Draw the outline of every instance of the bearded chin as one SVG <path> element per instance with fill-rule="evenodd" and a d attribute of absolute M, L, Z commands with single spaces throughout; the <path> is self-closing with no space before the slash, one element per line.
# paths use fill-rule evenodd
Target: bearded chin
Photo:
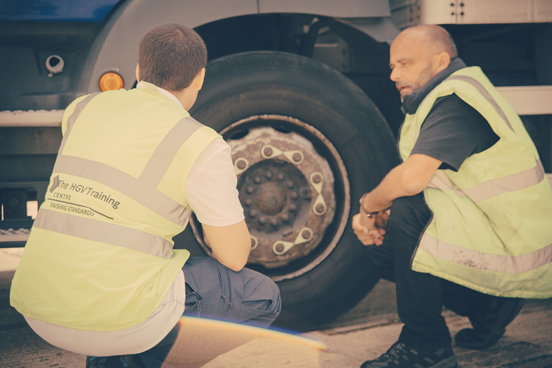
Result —
<path fill-rule="evenodd" d="M 432 79 L 435 74 L 432 68 L 429 64 L 420 74 L 419 78 L 415 82 L 409 83 L 404 81 L 396 82 L 396 87 L 400 92 L 400 88 L 405 87 L 410 88 L 412 92 L 410 94 L 414 92 L 428 83 Z M 406 95 L 400 94 L 401 102 L 402 104 Z"/>

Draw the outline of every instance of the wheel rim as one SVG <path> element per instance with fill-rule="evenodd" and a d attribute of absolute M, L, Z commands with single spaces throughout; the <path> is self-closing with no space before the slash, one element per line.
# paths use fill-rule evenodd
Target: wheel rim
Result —
<path fill-rule="evenodd" d="M 335 148 L 323 134 L 312 126 L 294 118 L 278 115 L 258 115 L 239 120 L 219 132 L 232 148 L 232 159 L 238 180 L 239 197 L 250 232 L 252 249 L 247 266 L 256 269 L 270 276 L 275 281 L 290 279 L 302 275 L 320 264 L 335 248 L 344 230 L 348 219 L 350 203 L 350 193 L 347 173 L 343 161 Z M 201 226 L 194 217 L 191 224 L 194 235 L 205 253 L 212 254 L 204 242 Z"/>

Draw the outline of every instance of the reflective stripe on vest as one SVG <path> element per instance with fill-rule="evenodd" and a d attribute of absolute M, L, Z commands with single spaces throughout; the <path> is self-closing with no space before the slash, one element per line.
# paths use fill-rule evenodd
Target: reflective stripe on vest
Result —
<path fill-rule="evenodd" d="M 134 177 L 120 170 L 105 164 L 87 159 L 62 154 L 63 148 L 78 117 L 85 107 L 98 93 L 86 97 L 76 105 L 75 110 L 68 119 L 66 131 L 61 144 L 59 154 L 54 167 L 53 173 L 63 173 L 95 181 L 123 193 L 130 198 L 170 221 L 185 227 L 189 218 L 190 210 L 163 193 L 156 189 L 177 153 L 192 134 L 204 126 L 191 117 L 183 118 L 167 133 L 150 158 L 139 178 Z M 34 225 L 43 229 L 81 238 L 124 247 L 168 259 L 173 256 L 172 243 L 165 238 L 146 232 L 128 227 L 102 221 L 88 219 L 47 210 L 40 210 Z M 63 221 L 63 226 L 58 225 L 58 221 Z"/>
<path fill-rule="evenodd" d="M 420 240 L 411 261 L 412 270 L 431 274 L 478 291 L 496 296 L 526 298 L 541 298 L 552 297 L 552 288 L 548 281 L 552 272 L 552 233 L 549 228 L 552 218 L 552 195 L 537 151 L 520 119 L 494 88 L 478 67 L 470 67 L 458 71 L 432 90 L 420 105 L 414 115 L 407 115 L 400 139 L 400 151 L 404 161 L 408 158 L 420 133 L 421 125 L 439 98 L 455 94 L 483 116 L 500 139 L 493 147 L 467 158 L 457 172 L 453 170 L 438 170 L 423 193 L 427 204 L 433 215 Z"/>
<path fill-rule="evenodd" d="M 460 196 L 468 196 L 473 202 L 477 203 L 497 195 L 511 191 L 521 190 L 539 184 L 544 178 L 545 172 L 540 160 L 537 160 L 534 168 L 515 174 L 487 181 L 476 186 L 462 190 L 456 186 L 452 184 L 450 180 L 442 170 L 438 170 L 428 185 L 429 188 L 444 190 L 451 189 Z M 468 83 L 475 87 L 492 106 L 507 124 L 512 131 L 514 130 L 509 121 L 506 115 L 495 100 L 483 86 L 480 82 L 473 78 L 468 76 L 458 75 L 451 75 L 445 80 L 460 80 Z"/>
<path fill-rule="evenodd" d="M 508 125 L 510 129 L 514 130 L 513 129 L 506 115 L 495 100 L 492 97 L 480 82 L 473 78 L 468 76 L 460 75 L 452 75 L 444 80 L 461 80 L 470 84 L 478 90 L 483 96 L 495 109 Z"/>
<path fill-rule="evenodd" d="M 167 259 L 171 259 L 173 254 L 172 249 L 172 245 L 169 241 L 162 237 L 149 233 L 128 227 L 103 221 L 99 221 L 49 210 L 41 209 L 38 214 L 32 226 L 88 240 L 120 246 Z"/>
<path fill-rule="evenodd" d="M 483 270 L 507 273 L 522 273 L 533 270 L 552 262 L 552 244 L 533 252 L 516 256 L 509 256 L 486 253 L 471 249 L 463 248 L 437 239 L 429 234 L 423 234 L 423 249 L 432 255 L 438 258 L 458 264 L 467 266 Z"/>
<path fill-rule="evenodd" d="M 155 189 L 161 180 L 177 152 L 192 134 L 203 126 L 192 117 L 186 117 L 177 123 L 169 132 L 157 148 L 138 179 L 124 172 L 105 164 L 87 159 L 64 155 L 58 156 L 53 173 L 63 173 L 97 181 L 125 194 L 134 200 L 169 220 L 184 227 L 188 218 L 188 209 L 161 192 Z M 64 140 L 69 136 L 65 134 Z"/>
<path fill-rule="evenodd" d="M 68 118 L 67 123 L 66 131 L 61 143 L 58 153 L 61 155 L 66 142 L 66 138 L 70 132 L 76 120 L 80 114 L 84 109 L 89 102 L 96 96 L 102 92 L 97 92 L 87 96 L 81 101 L 76 105 L 74 110 L 70 117 Z"/>
<path fill-rule="evenodd" d="M 105 164 L 87 159 L 70 156 L 59 156 L 57 160 L 56 166 L 53 172 L 68 174 L 87 179 L 90 179 L 106 185 L 124 194 L 167 219 L 182 226 L 184 225 L 187 218 L 187 208 L 144 182 L 124 172 Z"/>
<path fill-rule="evenodd" d="M 159 145 L 141 174 L 139 180 L 149 185 L 154 188 L 158 186 L 170 164 L 176 155 L 178 151 L 190 136 L 202 126 L 201 124 L 191 117 L 185 117 L 172 128 Z"/>
<path fill-rule="evenodd" d="M 534 168 L 522 172 L 499 178 L 487 181 L 473 187 L 462 190 L 453 184 L 442 170 L 437 170 L 436 175 L 431 180 L 427 187 L 442 190 L 452 190 L 460 196 L 468 196 L 473 202 L 477 203 L 497 195 L 508 192 L 525 189 L 538 184 L 544 179 L 545 175 L 544 169 L 540 160 L 537 160 Z"/>

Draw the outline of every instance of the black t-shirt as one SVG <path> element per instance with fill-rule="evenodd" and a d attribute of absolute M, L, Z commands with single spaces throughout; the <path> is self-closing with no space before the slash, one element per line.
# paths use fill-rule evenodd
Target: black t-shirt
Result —
<path fill-rule="evenodd" d="M 488 123 L 475 109 L 459 98 L 456 94 L 438 98 L 422 125 L 420 133 L 411 154 L 423 154 L 439 160 L 443 162 L 439 169 L 450 169 L 457 172 L 465 159 L 474 154 L 479 153 L 493 146 L 499 139 Z"/>

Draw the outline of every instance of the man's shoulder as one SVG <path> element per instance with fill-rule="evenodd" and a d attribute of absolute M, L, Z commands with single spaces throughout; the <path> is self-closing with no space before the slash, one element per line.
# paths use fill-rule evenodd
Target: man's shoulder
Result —
<path fill-rule="evenodd" d="M 455 93 L 437 98 L 429 114 L 432 115 L 436 115 L 444 117 L 456 116 L 460 118 L 464 117 L 472 119 L 481 117 L 482 118 L 475 108 L 461 98 Z"/>
<path fill-rule="evenodd" d="M 457 95 L 453 94 L 444 96 L 437 99 L 423 123 L 420 135 L 433 135 L 451 137 L 455 136 L 463 140 L 467 138 L 465 134 L 469 132 L 468 137 L 479 132 L 489 124 L 486 121 L 480 113 Z"/>

